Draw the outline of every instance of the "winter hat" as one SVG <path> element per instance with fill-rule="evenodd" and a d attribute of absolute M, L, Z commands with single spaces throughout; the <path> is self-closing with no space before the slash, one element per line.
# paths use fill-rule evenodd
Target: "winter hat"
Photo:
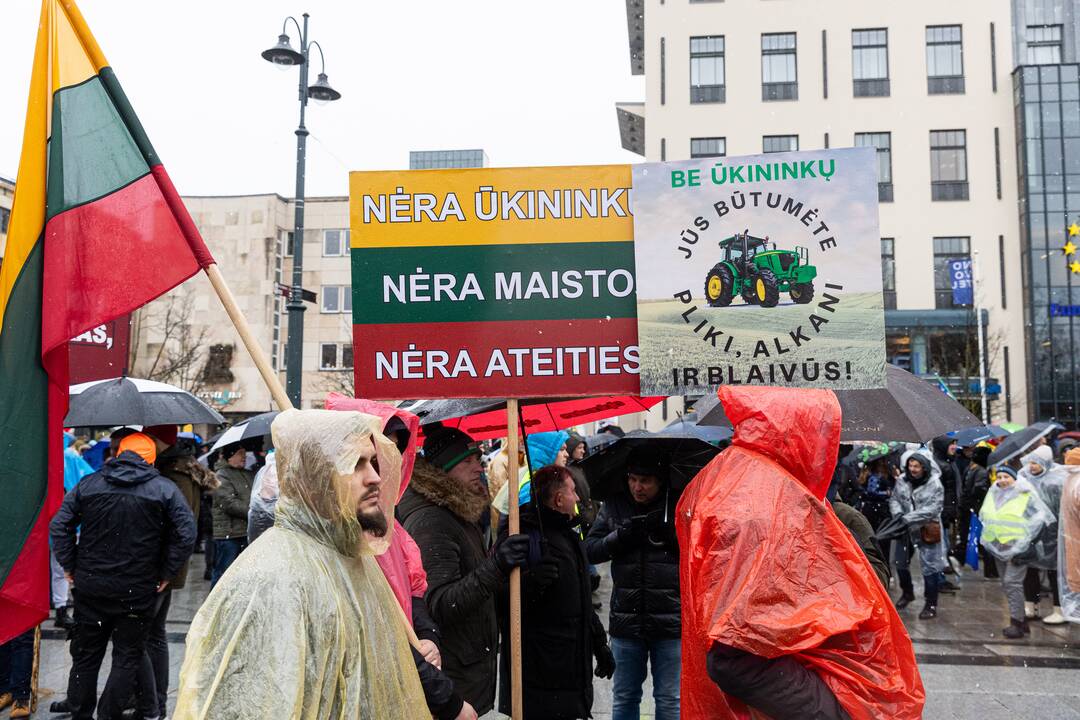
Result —
<path fill-rule="evenodd" d="M 574 433 L 570 433 L 566 443 L 567 452 L 572 456 L 576 448 L 580 445 L 586 445 L 586 453 L 588 448 L 584 438 Z"/>
<path fill-rule="evenodd" d="M 131 451 L 140 457 L 148 464 L 153 465 L 156 460 L 157 453 L 155 444 L 152 438 L 147 435 L 140 432 L 136 432 L 126 436 L 121 440 L 117 451 L 117 455 L 127 451 Z"/>
<path fill-rule="evenodd" d="M 652 444 L 640 444 L 634 446 L 629 452 L 627 460 L 627 474 L 658 477 L 661 481 L 666 477 L 665 466 L 660 448 Z"/>
<path fill-rule="evenodd" d="M 1016 470 L 1004 464 L 996 465 L 994 469 L 997 476 L 1007 475 L 1015 479 L 1019 478 Z"/>
<path fill-rule="evenodd" d="M 1080 447 L 1073 447 L 1065 453 L 1064 461 L 1066 465 L 1080 466 Z"/>
<path fill-rule="evenodd" d="M 171 446 L 176 444 L 178 435 L 177 425 L 157 425 L 144 428 L 144 433 L 159 440 L 165 444 Z"/>
<path fill-rule="evenodd" d="M 546 466 L 554 464 L 559 452 L 567 443 L 570 436 L 566 431 L 553 431 L 549 432 L 537 433 L 528 436 L 527 441 L 528 456 L 530 464 L 530 469 L 534 471 Z"/>
<path fill-rule="evenodd" d="M 425 439 L 423 446 L 424 458 L 429 462 L 447 472 L 471 455 L 481 455 L 481 450 L 468 434 L 456 428 L 445 427 L 440 423 L 436 422 L 424 426 Z"/>

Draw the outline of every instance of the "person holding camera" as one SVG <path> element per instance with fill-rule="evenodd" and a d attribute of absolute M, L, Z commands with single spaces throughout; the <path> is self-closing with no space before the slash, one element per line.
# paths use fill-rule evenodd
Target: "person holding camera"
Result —
<path fill-rule="evenodd" d="M 634 447 L 628 455 L 626 485 L 617 495 L 605 501 L 585 541 L 586 552 L 590 562 L 597 564 L 610 561 L 613 587 L 610 609 L 609 633 L 616 666 L 613 684 L 612 720 L 638 720 L 643 685 L 647 669 L 651 669 L 657 720 L 675 720 L 680 716 L 681 618 L 679 575 L 679 553 L 674 527 L 676 497 L 670 490 L 667 469 L 661 450 L 653 445 L 643 444 Z"/>

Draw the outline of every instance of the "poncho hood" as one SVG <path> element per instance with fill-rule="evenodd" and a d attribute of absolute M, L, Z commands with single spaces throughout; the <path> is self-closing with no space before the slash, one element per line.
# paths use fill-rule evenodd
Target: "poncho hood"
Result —
<path fill-rule="evenodd" d="M 352 398 L 336 393 L 329 393 L 326 402 L 326 409 L 338 411 L 356 411 L 380 418 L 384 431 L 391 418 L 399 418 L 409 433 L 408 447 L 402 455 L 401 478 L 397 500 L 401 499 L 409 485 L 415 463 L 420 423 L 417 415 L 384 403 L 366 399 Z"/>
<path fill-rule="evenodd" d="M 393 530 L 394 507 L 398 494 L 401 471 L 401 456 L 394 444 L 381 434 L 382 422 L 378 417 L 361 413 L 320 410 L 286 410 L 275 418 L 271 428 L 275 449 L 280 498 L 276 509 L 275 526 L 302 533 L 333 547 L 343 555 L 380 554 L 389 546 Z M 357 498 L 351 496 L 350 479 L 363 449 L 375 445 L 379 474 L 381 478 L 380 505 L 387 522 L 387 533 L 379 538 L 362 530 L 355 510 Z"/>
<path fill-rule="evenodd" d="M 735 429 L 732 444 L 758 452 L 781 466 L 820 500 L 824 499 L 836 465 L 841 426 L 841 410 L 835 394 L 827 390 L 800 390 L 797 402 L 789 389 L 758 387 L 735 388 L 726 386 L 719 389 L 718 395 L 727 416 Z"/>

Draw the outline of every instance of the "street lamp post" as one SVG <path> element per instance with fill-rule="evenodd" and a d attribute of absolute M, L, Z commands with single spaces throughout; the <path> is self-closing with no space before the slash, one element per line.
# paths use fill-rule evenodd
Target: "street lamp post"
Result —
<path fill-rule="evenodd" d="M 303 13 L 303 26 L 293 17 L 286 18 L 277 45 L 261 53 L 263 58 L 279 66 L 300 65 L 299 93 L 300 117 L 297 129 L 295 206 L 293 244 L 293 262 L 292 283 L 287 304 L 288 314 L 288 331 L 286 347 L 286 392 L 294 407 L 301 408 L 303 357 L 303 328 L 305 307 L 302 295 L 303 275 L 303 246 L 305 190 L 306 139 L 309 133 L 305 125 L 305 114 L 308 98 L 320 103 L 338 100 L 342 95 L 329 85 L 325 69 L 325 60 L 321 46 L 308 38 L 308 13 Z M 314 85 L 308 86 L 310 51 L 313 46 L 320 51 L 321 71 Z M 292 49 L 286 29 L 291 20 L 300 35 L 300 50 Z"/>

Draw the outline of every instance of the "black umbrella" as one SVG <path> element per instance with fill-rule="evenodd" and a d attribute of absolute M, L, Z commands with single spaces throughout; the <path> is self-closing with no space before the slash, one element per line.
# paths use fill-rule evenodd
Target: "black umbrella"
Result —
<path fill-rule="evenodd" d="M 626 464 L 630 451 L 637 445 L 649 443 L 658 446 L 663 453 L 669 472 L 668 478 L 672 491 L 677 495 L 682 492 L 689 483 L 721 450 L 715 446 L 690 435 L 663 434 L 637 430 L 629 433 L 597 453 L 586 458 L 580 464 L 589 483 L 593 499 L 602 500 L 612 497 L 626 486 Z"/>
<path fill-rule="evenodd" d="M 225 422 L 224 418 L 204 402 L 188 392 L 168 384 L 136 378 L 121 377 L 72 386 L 69 390 L 70 396 L 69 411 L 64 423 L 68 427 L 111 427 L 121 425 L 133 425 L 206 424 L 217 425 Z"/>
<path fill-rule="evenodd" d="M 886 365 L 886 388 L 865 390 L 836 390 L 842 411 L 842 430 L 842 441 L 895 440 L 922 443 L 955 430 L 981 425 L 978 418 L 935 386 L 896 366 Z M 707 396 L 698 402 L 699 425 L 731 425 L 715 396 Z M 797 398 L 797 390 L 793 390 L 793 398 Z"/>
<path fill-rule="evenodd" d="M 260 438 L 271 434 L 271 426 L 274 419 L 279 415 L 279 411 L 271 411 L 254 416 L 229 428 L 218 437 L 212 447 L 211 452 L 231 444 L 255 438 Z"/>
<path fill-rule="evenodd" d="M 663 436 L 671 435 L 695 437 L 711 444 L 716 444 L 731 439 L 732 431 L 730 427 L 718 426 L 704 426 L 697 424 L 697 413 L 687 413 L 667 425 L 659 434 Z"/>
<path fill-rule="evenodd" d="M 1036 442 L 1055 431 L 1065 429 L 1062 425 L 1051 422 L 1040 422 L 1028 426 L 1004 438 L 1001 442 L 987 458 L 988 467 L 1004 463 L 1033 449 Z"/>

